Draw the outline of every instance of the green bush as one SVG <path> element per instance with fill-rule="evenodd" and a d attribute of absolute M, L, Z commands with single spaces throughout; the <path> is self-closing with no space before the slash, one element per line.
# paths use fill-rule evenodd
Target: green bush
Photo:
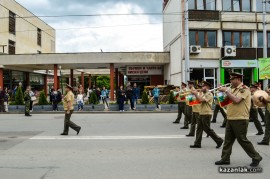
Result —
<path fill-rule="evenodd" d="M 44 91 L 41 91 L 39 96 L 38 105 L 48 105 L 49 104 L 47 100 L 47 98 Z"/>
<path fill-rule="evenodd" d="M 90 96 L 89 103 L 90 104 L 98 104 L 99 102 L 95 91 L 93 91 Z"/>
<path fill-rule="evenodd" d="M 24 94 L 23 94 L 21 86 L 18 86 L 15 97 L 15 105 L 24 105 Z"/>
<path fill-rule="evenodd" d="M 173 92 L 170 92 L 169 99 L 169 104 L 175 104 L 175 98 Z"/>
<path fill-rule="evenodd" d="M 148 95 L 146 91 L 143 91 L 141 104 L 149 104 L 149 100 Z"/>

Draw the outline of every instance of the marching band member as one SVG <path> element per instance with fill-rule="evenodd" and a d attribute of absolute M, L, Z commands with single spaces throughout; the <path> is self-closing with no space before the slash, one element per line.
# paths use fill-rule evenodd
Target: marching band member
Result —
<path fill-rule="evenodd" d="M 209 128 L 211 127 L 209 126 L 212 115 L 212 111 L 213 95 L 212 93 L 208 91 L 211 87 L 212 85 L 208 82 L 204 81 L 206 82 L 203 82 L 202 92 L 203 92 L 202 96 L 198 96 L 200 95 L 196 92 L 198 91 L 192 91 L 192 92 L 201 103 L 201 108 L 199 113 L 199 117 L 197 123 L 196 138 L 194 144 L 195 145 L 190 145 L 190 148 L 201 148 L 202 134 L 204 130 L 217 144 L 216 148 L 218 148 L 222 145 L 223 141 L 223 139 L 216 134 L 213 129 Z"/>
<path fill-rule="evenodd" d="M 188 137 L 191 137 L 195 135 L 195 131 L 197 122 L 199 119 L 200 114 L 199 113 L 201 108 L 201 104 L 197 104 L 197 105 L 192 106 L 192 111 L 191 126 L 189 133 L 190 134 L 185 135 Z M 197 86 L 199 90 L 201 90 L 202 89 L 202 85 L 198 84 Z M 204 93 L 200 91 L 198 94 L 200 96 Z"/>
<path fill-rule="evenodd" d="M 192 106 L 189 106 L 188 102 L 187 104 L 186 102 L 185 111 L 184 126 L 179 129 L 187 129 L 189 128 L 188 124 L 191 123 L 192 113 Z M 194 86 L 194 82 L 192 81 L 188 81 L 188 87 L 190 91 L 191 91 L 195 90 Z"/>
<path fill-rule="evenodd" d="M 249 121 L 253 121 L 258 132 L 256 135 L 260 135 L 264 134 L 261 123 L 260 122 L 258 118 L 258 107 L 254 105 L 253 98 L 250 99 L 252 99 L 251 101 L 250 116 Z M 259 87 L 255 84 L 253 84 L 250 86 L 251 96 L 253 96 L 253 94 L 257 91 L 257 87 Z"/>
<path fill-rule="evenodd" d="M 225 135 L 225 140 L 222 151 L 221 160 L 215 162 L 216 165 L 230 165 L 230 158 L 232 151 L 232 147 L 236 139 L 241 146 L 245 151 L 252 159 L 250 166 L 254 167 L 258 166 L 262 158 L 259 153 L 255 150 L 253 145 L 247 138 L 247 132 L 249 121 L 249 112 L 251 104 L 251 94 L 247 87 L 242 83 L 242 79 L 243 75 L 239 73 L 230 73 L 230 81 L 232 85 L 233 89 L 232 88 L 230 92 L 230 88 L 222 87 L 218 90 L 227 94 L 227 96 L 233 103 L 227 106 L 227 121 Z"/>
<path fill-rule="evenodd" d="M 186 105 L 185 96 L 181 95 L 182 94 L 186 92 L 186 86 L 187 86 L 183 81 L 181 85 L 181 91 L 177 86 L 176 90 L 176 94 L 175 96 L 177 100 L 178 104 L 178 114 L 177 119 L 172 123 L 178 124 L 176 123 L 180 123 L 180 122 L 182 115 L 183 114 L 185 113 L 185 109 Z"/>
<path fill-rule="evenodd" d="M 261 126 L 265 126 L 265 114 L 263 112 L 262 108 L 259 107 L 258 110 L 258 112 L 260 116 L 262 121 L 260 122 L 264 122 L 264 125 Z M 255 82 L 255 83 L 258 87 L 257 86 L 258 90 L 260 90 L 262 89 L 262 84 L 259 82 Z"/>

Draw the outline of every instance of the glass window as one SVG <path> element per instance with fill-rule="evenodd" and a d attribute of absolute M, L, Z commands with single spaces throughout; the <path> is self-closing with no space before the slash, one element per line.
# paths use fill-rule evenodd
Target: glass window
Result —
<path fill-rule="evenodd" d="M 250 12 L 251 11 L 251 7 L 250 0 L 242 0 L 242 11 L 246 11 Z"/>
<path fill-rule="evenodd" d="M 208 41 L 207 46 L 208 47 L 216 47 L 216 32 L 207 32 L 207 43 Z"/>
<path fill-rule="evenodd" d="M 223 0 L 223 11 L 232 11 L 231 2 L 231 0 Z"/>
<path fill-rule="evenodd" d="M 231 38 L 231 34 L 233 33 L 229 32 L 224 32 L 224 38 L 223 42 L 224 46 L 227 45 L 232 45 Z"/>
<path fill-rule="evenodd" d="M 251 42 L 251 33 L 249 32 L 242 32 L 242 47 L 246 48 L 247 47 L 251 47 L 250 40 Z"/>
<path fill-rule="evenodd" d="M 205 69 L 205 77 L 214 77 L 214 69 Z"/>
<path fill-rule="evenodd" d="M 206 10 L 216 10 L 216 9 L 215 6 L 216 8 L 215 0 L 206 0 Z"/>
<path fill-rule="evenodd" d="M 258 12 L 262 12 L 263 10 L 262 11 L 263 7 L 262 1 L 264 0 L 256 0 L 256 7 Z"/>
<path fill-rule="evenodd" d="M 194 10 L 195 8 L 195 0 L 189 0 L 188 3 L 188 5 L 189 9 Z"/>
<path fill-rule="evenodd" d="M 205 44 L 204 41 L 205 43 L 204 37 L 204 33 L 205 35 L 204 31 L 199 31 L 198 34 L 198 41 L 199 39 L 198 45 L 201 45 L 202 47 L 206 45 Z"/>
<path fill-rule="evenodd" d="M 197 10 L 204 10 L 204 0 L 197 0 Z"/>
<path fill-rule="evenodd" d="M 189 34 L 189 41 L 190 45 L 196 45 L 196 31 L 190 31 Z"/>
<path fill-rule="evenodd" d="M 257 43 L 258 48 L 263 48 L 263 33 L 261 32 L 257 32 L 257 41 L 258 45 Z"/>
<path fill-rule="evenodd" d="M 240 0 L 233 0 L 233 11 L 240 11 Z"/>
<path fill-rule="evenodd" d="M 234 38 L 234 43 L 233 43 L 236 47 L 240 47 L 240 33 L 238 32 L 234 32 L 233 35 L 234 35 L 233 40 Z"/>

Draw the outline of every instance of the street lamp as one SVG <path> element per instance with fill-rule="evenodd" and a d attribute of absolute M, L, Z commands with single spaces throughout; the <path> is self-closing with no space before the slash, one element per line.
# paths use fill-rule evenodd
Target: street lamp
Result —
<path fill-rule="evenodd" d="M 59 65 L 60 75 L 61 91 L 63 95 L 63 89 L 62 78 L 61 67 L 62 69 L 61 65 Z"/>

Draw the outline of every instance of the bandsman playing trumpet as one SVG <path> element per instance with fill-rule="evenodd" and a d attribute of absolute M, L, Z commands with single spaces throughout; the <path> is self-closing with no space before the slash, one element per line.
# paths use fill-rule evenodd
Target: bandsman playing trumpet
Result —
<path fill-rule="evenodd" d="M 178 124 L 176 123 L 180 123 L 180 121 L 183 113 L 184 114 L 185 114 L 185 110 L 186 104 L 185 96 L 182 94 L 186 92 L 186 86 L 187 86 L 183 81 L 181 84 L 181 91 L 178 87 L 176 88 L 175 97 L 177 101 L 178 105 L 178 115 L 176 119 L 173 123 Z"/>
<path fill-rule="evenodd" d="M 192 91 L 192 92 L 196 97 L 200 102 L 201 100 L 201 106 L 199 114 L 199 118 L 197 119 L 197 123 L 196 138 L 194 144 L 195 145 L 191 145 L 190 148 L 201 148 L 202 134 L 204 130 L 217 144 L 216 148 L 218 148 L 222 145 L 223 141 L 223 139 L 216 134 L 213 129 L 210 128 L 210 122 L 212 115 L 212 111 L 213 95 L 212 93 L 208 91 L 211 87 L 212 85 L 208 82 L 204 81 L 206 82 L 203 82 L 202 92 L 203 92 L 202 96 L 199 95 L 197 91 Z"/>
<path fill-rule="evenodd" d="M 187 129 L 189 128 L 188 124 L 191 123 L 192 113 L 192 106 L 189 106 L 188 102 L 187 104 L 186 102 L 185 111 L 184 126 L 179 129 Z M 188 87 L 189 89 L 187 90 L 191 91 L 195 90 L 194 86 L 194 82 L 192 81 L 188 81 Z"/>
<path fill-rule="evenodd" d="M 226 93 L 228 98 L 232 100 L 232 104 L 227 106 L 227 121 L 225 135 L 225 140 L 222 151 L 221 160 L 214 163 L 217 165 L 230 165 L 230 158 L 232 151 L 232 147 L 236 138 L 238 142 L 248 155 L 248 156 L 252 158 L 252 162 L 250 166 L 254 167 L 258 166 L 262 158 L 259 153 L 255 150 L 253 145 L 247 138 L 247 132 L 249 121 L 249 112 L 251 104 L 251 94 L 247 87 L 243 85 L 242 81 L 243 75 L 239 73 L 230 73 L 230 81 L 233 89 L 228 88 L 224 87 L 220 88 L 219 91 Z"/>
<path fill-rule="evenodd" d="M 265 133 L 262 141 L 257 143 L 259 145 L 269 145 L 270 135 L 270 96 L 268 96 L 268 99 L 266 99 L 262 97 L 259 98 L 260 101 L 266 104 L 265 119 Z M 270 95 L 270 90 L 267 88 L 265 91 Z"/>
<path fill-rule="evenodd" d="M 258 106 L 255 106 L 253 100 L 253 98 L 250 98 L 252 99 L 251 102 L 250 114 L 250 118 L 249 121 L 253 121 L 256 128 L 258 132 L 256 135 L 260 135 L 264 134 L 261 123 L 260 122 L 258 118 Z M 258 90 L 258 86 L 256 84 L 252 84 L 250 87 L 251 95 L 253 97 L 253 94 Z"/>
<path fill-rule="evenodd" d="M 260 122 L 264 122 L 264 125 L 261 126 L 265 126 L 265 114 L 264 114 L 262 109 L 260 106 L 258 109 L 258 112 L 260 116 L 262 121 Z M 258 90 L 262 90 L 262 84 L 259 82 L 255 82 L 255 85 L 259 86 L 257 88 Z"/>

